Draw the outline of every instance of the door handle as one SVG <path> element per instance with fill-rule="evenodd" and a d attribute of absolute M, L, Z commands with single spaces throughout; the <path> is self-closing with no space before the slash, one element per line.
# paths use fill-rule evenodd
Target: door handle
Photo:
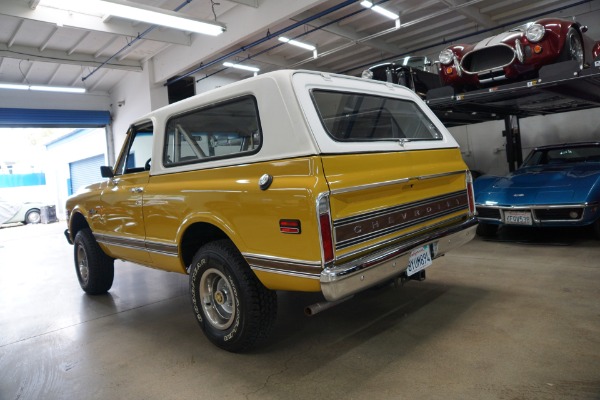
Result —
<path fill-rule="evenodd" d="M 129 190 L 133 193 L 142 193 L 144 189 L 142 188 L 144 187 L 134 187 Z"/>

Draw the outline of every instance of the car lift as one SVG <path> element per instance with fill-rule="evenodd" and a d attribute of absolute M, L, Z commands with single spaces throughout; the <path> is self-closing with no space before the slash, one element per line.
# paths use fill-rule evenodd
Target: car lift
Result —
<path fill-rule="evenodd" d="M 501 119 L 505 121 L 506 153 L 510 172 L 514 171 L 523 161 L 520 135 L 519 118 L 542 115 L 600 107 L 600 59 L 591 67 L 580 70 L 577 61 L 569 61 L 548 65 L 541 68 L 537 79 L 519 82 L 461 93 L 455 93 L 453 87 L 445 86 L 429 90 L 426 97 L 427 104 L 447 127 L 457 126 Z"/>

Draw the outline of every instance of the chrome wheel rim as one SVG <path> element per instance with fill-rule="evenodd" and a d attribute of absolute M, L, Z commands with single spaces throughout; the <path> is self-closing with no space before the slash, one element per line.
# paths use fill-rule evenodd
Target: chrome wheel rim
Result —
<path fill-rule="evenodd" d="M 214 268 L 210 268 L 203 274 L 200 282 L 199 293 L 204 313 L 212 326 L 220 330 L 225 330 L 231 326 L 236 316 L 237 312 L 232 288 L 228 280 L 222 272 Z"/>
<path fill-rule="evenodd" d="M 581 67 L 583 64 L 583 49 L 581 41 L 574 35 L 572 35 L 570 39 L 570 49 L 571 57 L 572 59 L 577 61 Z"/>
<path fill-rule="evenodd" d="M 87 283 L 89 276 L 89 270 L 87 256 L 85 249 L 81 246 L 77 246 L 77 266 L 79 273 L 80 279 L 81 277 L 82 282 Z"/>

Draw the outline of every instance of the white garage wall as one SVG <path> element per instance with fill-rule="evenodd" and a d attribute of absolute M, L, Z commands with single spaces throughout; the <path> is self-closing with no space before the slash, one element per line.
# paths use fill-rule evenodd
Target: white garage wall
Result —
<path fill-rule="evenodd" d="M 125 138 L 128 127 L 135 121 L 150 112 L 161 107 L 168 105 L 168 95 L 167 88 L 161 84 L 154 84 L 152 79 L 150 79 L 153 69 L 153 61 L 145 62 L 142 72 L 132 72 L 128 73 L 127 78 L 122 80 L 120 84 L 113 88 L 110 96 L 111 102 L 110 106 L 113 119 L 112 127 L 116 157 L 118 155 Z"/>
<path fill-rule="evenodd" d="M 89 129 L 77 130 L 75 134 L 53 142 L 47 145 L 45 168 L 46 176 L 46 186 L 48 189 L 48 194 L 51 199 L 50 204 L 56 204 L 56 211 L 59 218 L 65 218 L 65 204 L 69 191 L 68 181 L 70 177 L 69 163 L 89 158 L 104 153 L 106 162 L 106 141 L 104 128 L 98 128 L 94 129 Z"/>

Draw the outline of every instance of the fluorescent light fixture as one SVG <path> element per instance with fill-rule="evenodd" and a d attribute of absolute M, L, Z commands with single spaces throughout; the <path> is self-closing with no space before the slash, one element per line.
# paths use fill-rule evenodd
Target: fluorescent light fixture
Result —
<path fill-rule="evenodd" d="M 373 5 L 373 3 L 369 1 L 363 1 L 360 3 L 362 7 L 368 8 L 384 16 L 393 20 L 398 20 L 400 16 L 378 5 Z"/>
<path fill-rule="evenodd" d="M 0 89 L 4 89 L 21 90 L 29 90 L 29 86 L 28 85 L 14 84 L 8 84 L 0 83 Z"/>
<path fill-rule="evenodd" d="M 64 87 L 50 86 L 32 85 L 29 90 L 38 91 L 60 92 L 67 93 L 86 93 L 86 88 Z"/>
<path fill-rule="evenodd" d="M 279 37 L 279 41 L 293 45 L 307 50 L 312 51 L 316 50 L 316 46 L 312 45 L 284 37 Z"/>
<path fill-rule="evenodd" d="M 34 85 L 12 84 L 0 83 L 0 89 L 26 90 L 39 91 L 61 92 L 66 93 L 85 93 L 87 89 L 83 88 L 65 87 L 50 86 Z"/>
<path fill-rule="evenodd" d="M 185 31 L 199 33 L 216 36 L 222 33 L 226 29 L 222 25 L 215 23 L 211 23 L 188 17 L 183 16 L 179 13 L 155 7 L 148 6 L 123 0 L 40 0 L 40 5 L 57 8 L 87 14 L 103 15 L 105 19 L 111 16 L 158 25 Z"/>
<path fill-rule="evenodd" d="M 242 65 L 240 64 L 236 64 L 229 62 L 224 62 L 223 65 L 227 67 L 230 67 L 243 70 L 254 72 L 256 73 L 260 71 L 260 69 L 256 67 Z"/>

